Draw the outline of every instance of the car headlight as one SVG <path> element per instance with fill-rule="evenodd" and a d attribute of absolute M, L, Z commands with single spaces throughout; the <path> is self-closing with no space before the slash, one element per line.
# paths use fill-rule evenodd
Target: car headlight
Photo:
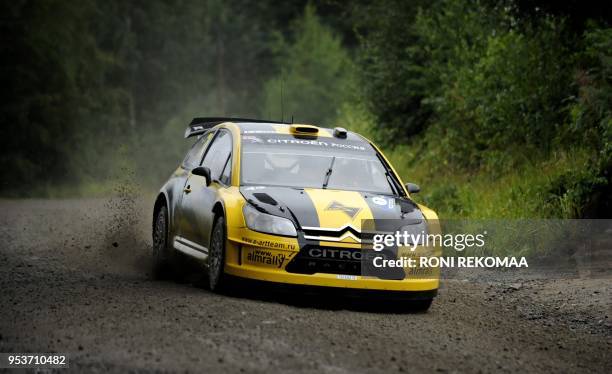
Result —
<path fill-rule="evenodd" d="M 418 220 L 420 221 L 410 222 L 406 225 L 402 226 L 399 230 L 400 235 L 405 236 L 409 239 L 409 244 L 425 245 L 425 239 L 428 234 L 428 230 L 427 225 L 424 220 Z"/>
<path fill-rule="evenodd" d="M 296 228 L 292 222 L 288 219 L 260 212 L 250 205 L 246 204 L 243 209 L 244 216 L 247 227 L 255 231 L 277 235 L 290 236 L 297 236 Z"/>

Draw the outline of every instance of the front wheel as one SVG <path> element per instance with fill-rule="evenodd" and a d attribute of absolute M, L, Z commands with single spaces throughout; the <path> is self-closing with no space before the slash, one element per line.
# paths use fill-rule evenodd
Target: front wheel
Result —
<path fill-rule="evenodd" d="M 211 242 L 208 260 L 208 268 L 209 288 L 215 292 L 220 292 L 226 289 L 228 281 L 227 276 L 224 272 L 226 235 L 224 217 L 220 216 L 215 221 L 211 237 Z"/>

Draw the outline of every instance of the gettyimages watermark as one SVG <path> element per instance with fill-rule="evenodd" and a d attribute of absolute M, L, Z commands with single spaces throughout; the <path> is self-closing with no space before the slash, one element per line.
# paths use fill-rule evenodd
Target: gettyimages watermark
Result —
<path fill-rule="evenodd" d="M 414 253 L 419 246 L 429 248 L 441 247 L 452 248 L 458 252 L 461 252 L 468 248 L 485 248 L 487 232 L 472 234 L 436 234 L 428 233 L 424 230 L 419 233 L 398 230 L 391 234 L 374 234 L 372 242 L 373 250 L 379 252 L 385 249 L 404 247 Z M 498 257 L 480 257 L 474 256 L 466 257 L 423 255 L 416 258 L 405 256 L 394 259 L 388 259 L 381 256 L 373 257 L 372 264 L 375 268 L 388 267 L 446 267 L 450 268 L 457 267 L 466 267 L 470 268 L 479 267 L 491 268 L 496 267 L 528 267 L 528 262 L 525 256 L 518 257 L 514 256 Z"/>
<path fill-rule="evenodd" d="M 459 231 L 456 224 L 449 232 L 443 233 L 442 228 L 443 224 L 439 221 L 432 222 L 424 220 L 379 220 L 365 221 L 363 226 L 373 231 L 371 243 L 373 251 L 381 253 L 370 257 L 365 269 L 372 268 L 379 269 L 392 268 L 421 269 L 420 274 L 433 274 L 433 270 L 441 268 L 490 268 L 529 267 L 526 256 L 494 256 L 470 255 L 469 252 L 482 254 L 486 253 L 488 234 L 486 227 L 475 227 L 463 224 Z M 381 233 L 377 230 L 391 230 L 396 227 L 395 231 Z M 370 242 L 364 241 L 365 246 Z"/>
<path fill-rule="evenodd" d="M 516 271 L 529 271 L 547 277 L 611 277 L 612 253 L 612 220 L 436 220 L 414 219 L 410 220 L 363 220 L 362 225 L 361 252 L 361 275 L 384 279 L 431 278 L 443 277 L 450 278 L 458 275 L 464 269 L 484 269 L 501 272 Z"/>

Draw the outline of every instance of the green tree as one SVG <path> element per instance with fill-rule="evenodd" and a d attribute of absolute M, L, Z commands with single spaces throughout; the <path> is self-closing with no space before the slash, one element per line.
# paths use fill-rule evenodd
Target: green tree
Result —
<path fill-rule="evenodd" d="M 100 134 L 105 133 L 112 137 L 123 123 L 116 118 L 124 115 L 124 108 L 121 104 L 126 92 L 108 80 L 116 61 L 98 47 L 92 21 L 97 15 L 96 3 L 90 0 L 80 1 L 36 1 L 2 2 L 0 6 L 3 56 L 0 72 L 4 86 L 0 107 L 2 127 L 0 166 L 3 184 L 0 189 L 29 192 L 61 180 L 73 183 L 78 180 L 73 171 L 74 164 L 83 165 L 82 160 L 74 156 L 81 155 L 83 134 L 99 139 Z M 96 144 L 90 140 L 86 144 Z"/>
<path fill-rule="evenodd" d="M 291 31 L 293 36 L 290 40 L 278 34 L 277 54 L 277 65 L 281 73 L 264 85 L 264 116 L 273 119 L 282 119 L 289 120 L 293 117 L 295 121 L 319 124 L 324 125 L 334 120 L 341 105 L 350 94 L 352 70 L 352 65 L 347 51 L 343 48 L 340 38 L 328 27 L 322 24 L 312 5 L 306 5 L 303 17 L 294 22 Z"/>
<path fill-rule="evenodd" d="M 377 133 L 377 140 L 387 145 L 406 141 L 409 137 L 419 133 L 427 126 L 431 113 L 431 107 L 423 101 L 435 86 L 425 80 L 429 77 L 424 73 L 429 67 L 423 51 L 419 46 L 420 38 L 414 27 L 414 22 L 421 6 L 432 6 L 429 1 L 383 0 L 385 1 L 361 2 L 352 9 L 352 15 L 360 44 L 358 48 L 359 84 L 365 107 L 372 113 Z"/>

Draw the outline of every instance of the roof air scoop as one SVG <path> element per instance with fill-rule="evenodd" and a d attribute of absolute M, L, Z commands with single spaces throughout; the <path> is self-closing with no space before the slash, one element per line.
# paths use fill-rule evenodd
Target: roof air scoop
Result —
<path fill-rule="evenodd" d="M 294 125 L 290 125 L 290 132 L 294 134 L 305 135 L 317 135 L 319 131 L 319 128 L 315 126 L 310 125 L 296 124 L 292 124 Z"/>

